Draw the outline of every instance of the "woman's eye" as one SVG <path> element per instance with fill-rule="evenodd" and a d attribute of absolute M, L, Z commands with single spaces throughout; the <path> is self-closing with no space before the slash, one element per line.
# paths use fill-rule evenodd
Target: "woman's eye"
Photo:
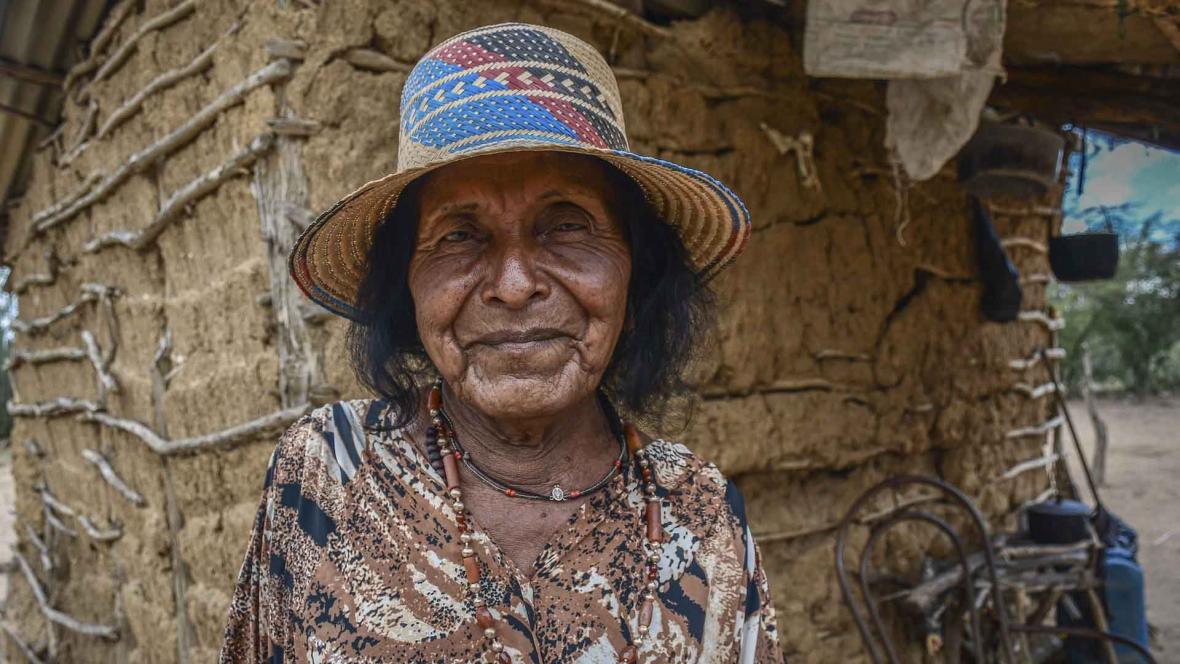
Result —
<path fill-rule="evenodd" d="M 472 234 L 466 230 L 455 230 L 444 235 L 442 239 L 446 242 L 462 242 L 471 238 Z"/>
<path fill-rule="evenodd" d="M 554 230 L 564 232 L 583 230 L 586 226 L 585 222 L 572 221 L 565 221 L 559 223 L 554 226 Z"/>

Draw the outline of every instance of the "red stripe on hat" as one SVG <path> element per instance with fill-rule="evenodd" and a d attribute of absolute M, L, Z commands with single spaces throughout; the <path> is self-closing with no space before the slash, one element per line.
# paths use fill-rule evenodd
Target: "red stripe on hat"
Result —
<path fill-rule="evenodd" d="M 449 64 L 466 68 L 495 63 L 504 63 L 501 67 L 486 68 L 477 73 L 487 79 L 503 78 L 502 84 L 513 90 L 539 90 L 565 92 L 556 86 L 543 82 L 539 76 L 525 67 L 514 66 L 502 55 L 467 42 L 457 42 L 440 49 L 431 56 Z M 531 97 L 529 101 L 545 109 L 561 123 L 571 129 L 583 143 L 604 148 L 608 147 L 605 140 L 577 108 L 569 102 L 560 99 Z"/>

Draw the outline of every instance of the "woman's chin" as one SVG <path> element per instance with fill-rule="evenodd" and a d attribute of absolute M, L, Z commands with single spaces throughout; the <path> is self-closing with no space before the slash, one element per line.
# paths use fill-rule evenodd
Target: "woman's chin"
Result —
<path fill-rule="evenodd" d="M 530 373 L 501 374 L 496 376 L 467 374 L 459 384 L 453 386 L 461 398 L 484 415 L 495 419 L 512 420 L 526 420 L 557 416 L 594 394 L 598 381 L 597 377 L 587 375 L 575 366 L 573 371 L 549 371 Z"/>

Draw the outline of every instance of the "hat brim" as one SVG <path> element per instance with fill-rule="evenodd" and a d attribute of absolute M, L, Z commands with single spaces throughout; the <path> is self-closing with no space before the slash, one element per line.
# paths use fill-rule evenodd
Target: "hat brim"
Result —
<path fill-rule="evenodd" d="M 298 237 L 288 257 L 288 270 L 303 294 L 331 312 L 351 320 L 360 320 L 360 312 L 355 303 L 356 292 L 368 269 L 368 254 L 376 229 L 396 204 L 401 191 L 412 181 L 436 169 L 456 161 L 505 152 L 554 151 L 585 154 L 603 159 L 633 179 L 640 187 L 658 215 L 677 230 L 686 249 L 690 265 L 704 283 L 710 280 L 742 252 L 751 232 L 750 216 L 740 198 L 721 182 L 706 173 L 667 161 L 620 150 L 597 149 L 579 145 L 561 146 L 550 135 L 540 139 L 496 143 L 493 149 L 477 150 L 390 175 L 365 184 L 319 215 Z"/>

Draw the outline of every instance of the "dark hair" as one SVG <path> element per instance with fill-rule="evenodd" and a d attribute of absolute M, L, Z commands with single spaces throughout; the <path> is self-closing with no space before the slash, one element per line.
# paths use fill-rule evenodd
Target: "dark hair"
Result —
<path fill-rule="evenodd" d="M 669 404 L 688 395 L 684 375 L 713 322 L 714 297 L 689 266 L 686 250 L 676 231 L 658 217 L 635 181 L 607 163 L 611 185 L 616 195 L 613 207 L 624 223 L 630 248 L 632 264 L 624 325 L 602 383 L 605 394 L 632 417 L 666 426 Z M 347 330 L 351 364 L 360 382 L 393 405 L 394 424 L 401 426 L 414 419 L 422 385 L 434 372 L 419 336 L 413 300 L 408 285 L 408 269 L 416 242 L 421 177 L 407 186 L 385 220 L 377 227 L 368 256 L 369 270 L 358 287 L 357 306 L 362 315 Z"/>

